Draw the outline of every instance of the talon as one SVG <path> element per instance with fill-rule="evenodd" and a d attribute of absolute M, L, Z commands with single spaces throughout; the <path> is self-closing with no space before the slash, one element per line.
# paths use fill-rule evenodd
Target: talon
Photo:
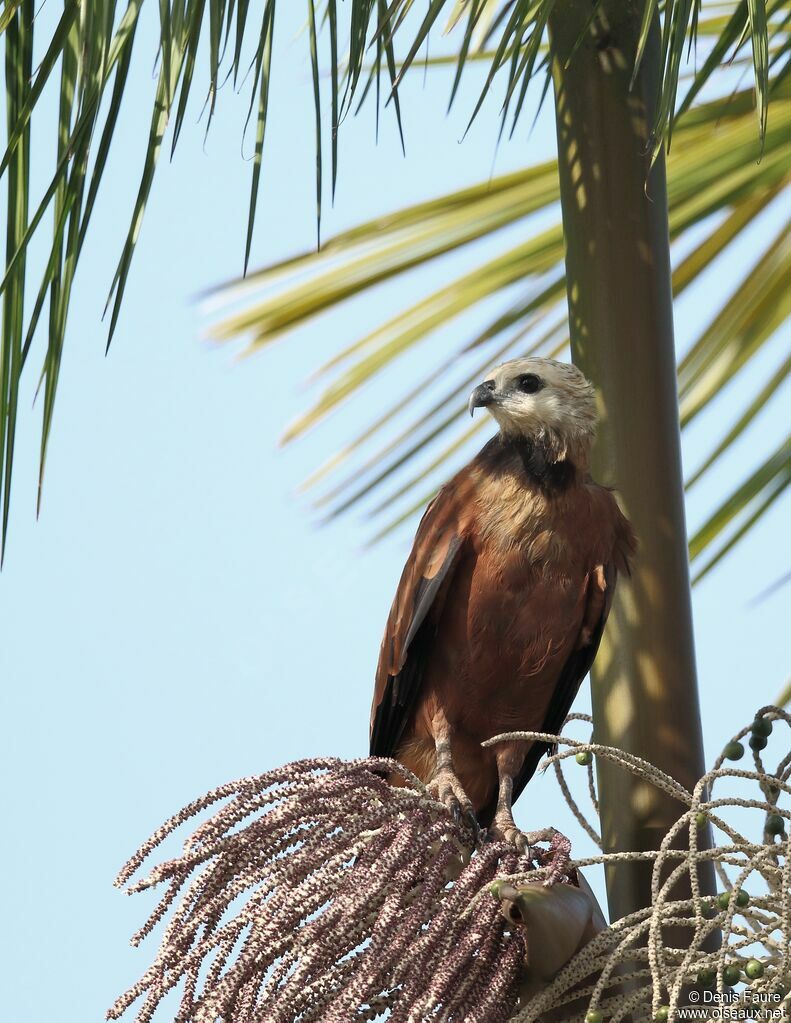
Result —
<path fill-rule="evenodd" d="M 487 834 L 488 840 L 493 842 L 498 841 L 514 846 L 518 852 L 523 853 L 530 852 L 529 836 L 522 831 L 510 820 L 495 818 L 493 823 Z"/>
<path fill-rule="evenodd" d="M 440 768 L 427 786 L 429 795 L 444 805 L 457 825 L 467 822 L 473 831 L 477 841 L 479 831 L 473 805 L 453 771 L 447 768 Z"/>
<path fill-rule="evenodd" d="M 551 886 L 568 876 L 571 846 L 570 840 L 554 828 L 550 828 L 529 832 L 524 832 L 516 826 L 510 814 L 502 813 L 493 823 L 486 836 L 486 842 L 500 841 L 514 846 L 519 853 L 527 856 L 538 865 L 549 868 L 545 885 Z M 537 843 L 549 843 L 549 848 L 542 847 Z"/>

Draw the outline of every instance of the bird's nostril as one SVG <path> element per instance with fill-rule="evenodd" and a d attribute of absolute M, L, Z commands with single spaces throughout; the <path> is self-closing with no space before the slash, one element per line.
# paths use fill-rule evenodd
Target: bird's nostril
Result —
<path fill-rule="evenodd" d="M 491 391 L 495 391 L 495 381 L 490 379 L 483 382 L 482 386 L 486 388 Z"/>

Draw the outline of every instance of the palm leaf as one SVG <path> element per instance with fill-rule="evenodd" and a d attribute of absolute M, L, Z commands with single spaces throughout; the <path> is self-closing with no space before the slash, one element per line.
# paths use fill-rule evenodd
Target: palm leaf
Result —
<path fill-rule="evenodd" d="M 4 32 L 13 19 L 15 13 L 21 4 L 22 0 L 6 0 L 3 11 L 0 14 L 0 32 Z"/>
<path fill-rule="evenodd" d="M 14 151 L 7 165 L 8 212 L 6 230 L 6 262 L 15 264 L 7 275 L 6 292 L 3 303 L 1 352 L 0 359 L 0 418 L 3 424 L 0 439 L 0 467 L 2 479 L 2 530 L 4 536 L 7 530 L 22 357 L 23 332 L 25 259 L 14 258 L 27 229 L 29 209 L 29 178 L 30 132 L 28 120 L 18 135 Z M 32 0 L 23 0 L 7 24 L 5 35 L 5 72 L 9 123 L 15 124 L 23 117 L 31 87 L 33 41 L 32 30 L 34 13 Z"/>
<path fill-rule="evenodd" d="M 528 348 L 543 353 L 562 351 L 567 341 L 561 224 L 530 236 L 531 217 L 555 206 L 558 195 L 555 165 L 543 164 L 377 218 L 327 241 L 323 256 L 309 253 L 272 265 L 222 289 L 219 298 L 240 307 L 217 322 L 214 336 L 223 340 L 244 338 L 254 351 L 361 292 L 524 220 L 529 240 L 490 259 L 333 354 L 314 374 L 331 379 L 317 399 L 283 434 L 286 443 L 314 427 L 433 332 L 475 307 L 499 304 L 516 287 L 522 293 L 492 315 L 488 325 L 463 341 L 458 358 L 480 347 L 481 360 L 425 408 L 424 393 L 448 375 L 444 358 L 425 378 L 404 382 L 404 392 L 334 454 L 305 482 L 306 489 L 324 484 L 314 503 L 330 519 L 368 500 L 368 516 L 389 516 L 378 537 L 410 518 L 431 493 L 424 484 L 461 458 L 471 434 L 462 424 L 466 390 L 494 360 Z M 686 253 L 675 265 L 673 282 L 676 295 L 695 284 L 741 238 L 743 231 L 783 197 L 791 182 L 791 89 L 783 83 L 777 88 L 763 145 L 756 136 L 751 91 L 693 106 L 679 119 L 668 164 L 671 236 Z M 769 237 L 759 258 L 719 306 L 712 304 L 712 319 L 690 346 L 678 367 L 683 425 L 690 424 L 774 337 L 791 312 L 791 253 L 786 226 Z M 764 382 L 687 483 L 690 488 L 736 442 L 788 377 L 788 361 Z M 783 492 L 775 476 L 756 501 L 729 543 L 699 573 L 704 576 Z M 691 545 L 692 556 L 700 557 L 733 522 L 714 513 Z M 399 429 L 392 426 L 414 406 L 414 413 Z M 696 235 L 692 248 L 685 240 L 688 231 Z M 782 447 L 779 460 L 791 457 Z M 405 511 L 393 511 L 408 499 Z"/>
<path fill-rule="evenodd" d="M 785 490 L 791 482 L 791 434 L 751 475 L 736 488 L 690 539 L 690 552 L 693 559 L 697 558 L 725 533 L 725 539 L 721 545 L 696 572 L 695 581 L 700 580 L 714 567 Z M 735 524 L 733 532 L 728 536 L 727 529 Z"/>
<path fill-rule="evenodd" d="M 6 147 L 0 167 L 7 180 L 5 265 L 2 276 L 3 323 L 0 416 L 2 547 L 5 543 L 20 379 L 43 322 L 47 324 L 46 351 L 32 379 L 43 383 L 42 471 L 51 427 L 73 284 L 126 92 L 142 0 L 67 0 L 47 39 L 36 41 L 44 56 L 34 72 L 30 59 L 35 31 L 42 31 L 27 0 L 5 0 L 0 15 L 8 89 Z M 317 223 L 323 198 L 322 112 L 329 107 L 333 192 L 338 171 L 338 135 L 343 118 L 372 91 L 380 100 L 382 76 L 401 131 L 398 85 L 409 72 L 431 30 L 443 20 L 459 43 L 450 58 L 454 73 L 449 100 L 457 98 L 462 75 L 471 63 L 487 65 L 483 91 L 470 113 L 474 118 L 496 77 L 504 83 L 503 126 L 509 116 L 511 131 L 523 114 L 530 81 L 547 70 L 545 29 L 553 0 L 432 0 L 419 12 L 413 0 L 308 1 L 307 43 L 314 87 L 316 143 Z M 159 0 L 158 81 L 146 139 L 141 139 L 142 169 L 109 295 L 108 345 L 117 327 L 137 242 L 167 132 L 171 131 L 171 152 L 180 138 L 190 97 L 198 86 L 206 97 L 206 131 L 219 112 L 218 87 L 224 76 L 243 83 L 247 50 L 253 52 L 249 110 L 255 110 L 255 142 L 247 232 L 239 244 L 245 267 L 250 252 L 260 185 L 267 113 L 276 91 L 271 80 L 271 56 L 276 41 L 274 0 L 253 6 L 245 0 Z M 759 133 L 767 139 L 761 180 L 777 184 L 781 170 L 772 135 L 777 113 L 767 116 L 769 98 L 776 99 L 790 66 L 787 34 L 788 0 L 750 0 L 713 6 L 711 15 L 698 19 L 697 4 L 689 0 L 667 0 L 663 6 L 664 53 L 655 143 L 669 138 L 677 117 L 675 94 L 685 76 L 684 49 L 692 34 L 706 41 L 707 54 L 679 109 L 694 117 L 698 92 L 735 47 L 742 62 L 749 47 L 755 94 Z M 466 215 L 462 196 L 454 211 L 436 209 L 436 221 L 427 225 L 424 254 L 417 254 L 405 222 L 401 239 L 389 236 L 390 249 L 377 259 L 381 280 L 494 230 L 508 215 L 494 196 L 480 228 Z M 44 195 L 30 196 L 28 159 L 30 125 L 49 116 L 39 100 L 60 66 L 62 101 L 53 133 L 58 140 L 56 159 Z M 441 316 L 452 316 L 460 297 L 457 292 L 411 319 L 390 326 L 386 359 L 372 355 L 382 338 L 373 334 L 361 347 L 383 367 Z M 492 295 L 516 278 L 515 258 L 532 258 L 537 268 L 551 265 L 553 239 L 546 250 L 507 254 L 490 267 L 486 286 Z M 556 187 L 551 169 L 540 187 L 523 179 L 509 195 L 523 202 L 514 215 L 527 216 L 530 206 L 553 203 Z M 42 230 L 50 206 L 54 212 L 48 252 L 40 267 L 26 257 L 30 241 Z M 268 314 L 285 331 L 309 313 L 296 294 L 290 306 Z M 322 295 L 325 309 L 346 297 L 338 284 L 327 278 Z M 196 58 L 204 38 L 209 55 L 204 80 L 199 85 Z M 320 70 L 328 61 L 330 102 L 323 105 Z M 373 277 L 357 266 L 354 287 L 368 287 Z M 256 334 L 261 344 L 277 333 L 266 323 Z M 29 310 L 23 303 L 26 285 L 36 297 Z M 743 164 L 744 188 L 752 187 Z M 423 214 L 415 209 L 413 230 Z M 481 217 L 487 200 L 479 195 Z M 432 231 L 441 221 L 444 236 Z M 351 235 L 337 245 L 355 243 Z"/>

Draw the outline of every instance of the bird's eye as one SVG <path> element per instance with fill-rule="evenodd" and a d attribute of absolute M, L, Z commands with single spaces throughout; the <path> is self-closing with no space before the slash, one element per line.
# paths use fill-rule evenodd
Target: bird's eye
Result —
<path fill-rule="evenodd" d="M 518 389 L 524 393 L 531 394 L 538 392 L 543 386 L 542 380 L 536 374 L 522 374 L 517 380 Z"/>

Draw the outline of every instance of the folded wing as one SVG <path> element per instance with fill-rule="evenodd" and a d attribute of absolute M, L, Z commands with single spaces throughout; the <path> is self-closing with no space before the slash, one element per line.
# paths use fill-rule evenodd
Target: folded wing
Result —
<path fill-rule="evenodd" d="M 395 756 L 419 694 L 430 646 L 435 636 L 443 603 L 466 541 L 465 523 L 469 518 L 469 508 L 464 500 L 469 498 L 470 490 L 465 476 L 461 474 L 440 490 L 425 512 L 418 528 L 411 553 L 404 568 L 388 620 L 380 652 L 371 717 L 370 751 L 373 756 Z"/>

